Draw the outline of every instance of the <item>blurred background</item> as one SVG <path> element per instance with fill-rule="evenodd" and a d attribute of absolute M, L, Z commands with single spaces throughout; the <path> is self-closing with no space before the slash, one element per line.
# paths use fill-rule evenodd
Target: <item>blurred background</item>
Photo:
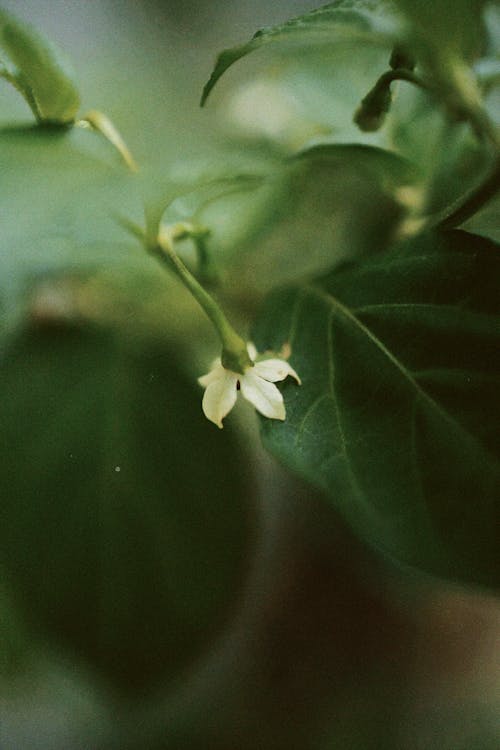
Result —
<path fill-rule="evenodd" d="M 192 301 L 111 218 L 118 213 L 141 221 L 141 190 L 105 143 L 83 130 L 61 139 L 29 131 L 30 112 L 14 90 L 0 86 L 0 177 L 2 348 L 0 367 L 3 466 L 0 470 L 0 750 L 148 749 L 282 750 L 493 750 L 500 745 L 500 605 L 488 593 L 468 592 L 395 568 L 377 558 L 354 539 L 323 496 L 290 475 L 259 447 L 258 428 L 252 411 L 239 404 L 221 435 L 204 420 L 195 379 L 218 352 L 213 333 Z M 218 51 L 248 39 L 257 29 L 314 8 L 315 2 L 213 2 L 3 0 L 2 7 L 29 21 L 64 50 L 76 70 L 82 96 L 82 114 L 92 108 L 106 112 L 121 131 L 157 197 L 174 181 L 228 169 L 256 174 L 317 139 L 390 145 L 426 166 L 441 156 L 442 122 L 416 94 L 400 92 L 389 127 L 376 134 L 360 134 L 352 124 L 352 112 L 387 62 L 387 50 L 370 49 L 359 64 L 352 47 L 324 57 L 259 53 L 231 69 L 202 111 L 198 101 Z M 272 184 L 287 199 L 268 208 L 269 194 L 234 195 L 203 206 L 199 217 L 212 227 L 213 260 L 221 275 L 219 294 L 243 330 L 267 289 L 362 251 L 367 238 L 358 233 L 356 217 L 379 201 L 367 224 L 376 252 L 380 225 L 398 221 L 401 209 L 384 185 L 346 172 L 340 181 L 314 176 L 298 200 L 293 183 Z M 474 178 L 482 163 L 468 129 L 458 127 L 448 153 L 459 155 L 457 173 L 433 186 L 437 201 Z M 193 215 L 193 203 L 179 201 L 170 211 L 172 221 Z M 408 132 L 408 121 L 425 122 L 424 137 Z"/>

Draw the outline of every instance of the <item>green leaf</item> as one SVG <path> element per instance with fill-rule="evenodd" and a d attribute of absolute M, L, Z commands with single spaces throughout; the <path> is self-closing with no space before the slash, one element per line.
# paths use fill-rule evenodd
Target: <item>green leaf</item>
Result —
<path fill-rule="evenodd" d="M 5 69 L 3 76 L 16 86 L 26 99 L 37 119 L 42 122 L 58 124 L 65 124 L 73 122 L 77 114 L 80 103 L 80 96 L 73 80 L 73 74 L 67 62 L 53 44 L 42 36 L 30 25 L 17 19 L 0 9 L 0 51 L 4 52 L 11 67 Z"/>
<path fill-rule="evenodd" d="M 415 166 L 397 154 L 386 149 L 360 144 L 322 144 L 304 150 L 290 161 L 290 174 L 289 193 L 294 194 L 300 205 L 315 182 L 320 186 L 324 196 L 316 198 L 317 205 L 322 207 L 325 220 L 338 229 L 343 225 L 344 257 L 352 257 L 366 252 L 373 253 L 385 249 L 390 242 L 397 227 L 406 213 L 398 198 L 398 187 L 407 187 L 418 182 L 419 172 Z M 312 231 L 310 221 L 305 230 Z"/>
<path fill-rule="evenodd" d="M 249 42 L 226 50 L 219 54 L 213 72 L 203 91 L 201 102 L 202 107 L 216 83 L 229 67 L 242 58 L 269 43 L 284 42 L 307 44 L 329 44 L 349 41 L 354 42 L 367 41 L 385 42 L 392 37 L 395 29 L 394 19 L 387 10 L 387 4 L 375 0 L 338 0 L 332 3 L 279 25 L 264 28 L 258 31 Z"/>
<path fill-rule="evenodd" d="M 500 228 L 498 220 L 500 213 L 500 197 L 498 196 L 489 202 L 470 219 L 465 226 L 467 230 L 488 238 L 492 239 L 497 242 L 500 242 Z"/>
<path fill-rule="evenodd" d="M 483 12 L 488 0 L 438 0 L 434 2 L 427 0 L 398 0 L 397 4 L 406 16 L 409 23 L 407 34 L 409 46 L 414 48 L 419 64 L 427 73 L 427 78 L 436 92 L 438 98 L 455 120 L 469 122 L 476 134 L 481 134 L 498 147 L 496 129 L 485 114 L 482 94 L 478 79 L 469 65 L 488 51 L 487 34 Z"/>
<path fill-rule="evenodd" d="M 0 684 L 4 681 L 23 671 L 28 665 L 32 656 L 33 645 L 30 640 L 23 623 L 14 605 L 12 592 L 8 584 L 3 567 L 0 571 L 0 639 L 1 646 L 0 653 Z"/>
<path fill-rule="evenodd" d="M 383 148 L 363 144 L 349 143 L 343 144 L 329 143 L 315 145 L 301 151 L 291 160 L 297 162 L 308 162 L 313 165 L 322 162 L 329 164 L 332 169 L 348 166 L 353 172 L 361 171 L 378 177 L 381 183 L 389 187 L 416 181 L 418 174 L 418 170 L 416 166 L 396 153 Z"/>
<path fill-rule="evenodd" d="M 392 109 L 393 115 L 390 125 L 391 140 L 395 149 L 418 166 L 427 184 L 426 211 L 433 213 L 442 209 L 478 184 L 489 170 L 491 163 L 491 151 L 485 143 L 479 142 L 467 124 L 461 123 L 450 127 L 450 123 L 443 119 L 441 112 L 429 106 L 428 95 L 409 88 L 400 91 Z"/>
<path fill-rule="evenodd" d="M 310 285 L 288 289 L 271 295 L 261 314 L 253 337 L 259 349 L 278 349 L 288 340 L 292 348 L 291 363 L 303 380 L 302 388 L 286 383 L 283 388 L 288 417 L 282 425 L 266 420 L 261 427 L 266 446 L 298 473 L 327 491 L 336 507 L 356 531 L 369 544 L 402 563 L 455 580 L 487 586 L 500 585 L 498 488 L 500 484 L 499 425 L 500 348 L 499 291 L 500 254 L 495 244 L 464 232 L 454 231 L 440 235 L 426 234 L 366 262 L 345 267 Z"/>
<path fill-rule="evenodd" d="M 451 53 L 468 58 L 477 57 L 480 52 L 483 41 L 482 11 L 488 0 L 395 0 L 396 5 L 400 7 L 412 25 L 413 33 L 442 53 Z"/>
<path fill-rule="evenodd" d="M 216 442 L 201 409 L 201 391 L 183 375 L 173 352 L 157 341 L 125 343 L 109 330 L 87 325 L 50 324 L 31 326 L 17 337 L 3 357 L 0 372 L 1 467 L 0 567 L 5 566 L 29 626 L 101 672 L 110 682 L 123 691 L 147 690 L 178 675 L 217 635 L 240 590 L 249 549 L 249 484 L 244 458 L 229 429 Z"/>
<path fill-rule="evenodd" d="M 145 196 L 145 235 L 149 243 L 155 244 L 163 216 L 176 200 L 190 197 L 194 198 L 192 210 L 194 214 L 206 202 L 211 202 L 219 197 L 241 191 L 252 190 L 262 185 L 264 178 L 261 174 L 240 174 L 228 175 L 204 175 L 188 184 L 176 184 L 170 183 L 168 187 L 146 180 L 144 190 Z"/>
<path fill-rule="evenodd" d="M 133 216 L 134 209 L 140 214 L 141 204 L 137 181 L 120 163 L 110 147 L 96 133 L 78 128 L 65 129 L 32 126 L 0 129 L 0 162 L 2 166 L 2 189 L 0 193 L 0 230 L 2 239 L 0 251 L 0 294 L 6 294 L 15 306 L 26 278 L 52 270 L 73 269 L 119 262 L 121 266 L 142 257 L 136 246 L 132 246 L 112 218 L 113 212 L 126 212 Z M 144 265 L 151 265 L 151 260 L 144 258 Z"/>
<path fill-rule="evenodd" d="M 388 246 L 405 212 L 397 196 L 398 187 L 412 185 L 418 179 L 417 171 L 408 161 L 385 149 L 357 144 L 323 144 L 306 149 L 290 159 L 269 181 L 261 196 L 261 211 L 246 226 L 247 234 L 233 244 L 239 250 L 226 265 L 226 288 L 248 288 L 260 296 L 278 284 L 295 282 L 299 279 L 326 271 L 340 260 L 378 252 Z"/>

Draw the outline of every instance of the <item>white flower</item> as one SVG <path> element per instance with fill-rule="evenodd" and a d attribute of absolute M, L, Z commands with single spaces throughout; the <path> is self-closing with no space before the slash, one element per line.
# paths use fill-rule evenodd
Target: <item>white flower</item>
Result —
<path fill-rule="evenodd" d="M 202 406 L 205 416 L 220 428 L 224 427 L 222 421 L 236 403 L 238 389 L 245 399 L 251 403 L 262 415 L 272 419 L 285 420 L 286 413 L 282 395 L 274 383 L 283 380 L 289 375 L 301 384 L 300 378 L 292 367 L 283 359 L 273 358 L 256 361 L 253 365 L 246 368 L 243 374 L 234 372 L 223 367 L 219 357 L 213 364 L 209 373 L 199 378 L 198 382 L 206 388 L 203 399 Z M 248 352 L 251 359 L 255 360 L 257 352 L 253 344 L 248 344 Z"/>

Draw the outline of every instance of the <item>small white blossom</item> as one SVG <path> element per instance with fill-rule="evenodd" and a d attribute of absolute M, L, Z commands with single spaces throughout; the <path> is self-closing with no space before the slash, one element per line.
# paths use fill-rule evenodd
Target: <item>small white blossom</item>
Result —
<path fill-rule="evenodd" d="M 234 372 L 223 367 L 219 357 L 213 364 L 210 372 L 198 379 L 199 384 L 206 388 L 203 399 L 202 406 L 205 416 L 220 428 L 224 427 L 222 421 L 236 403 L 238 389 L 244 398 L 248 401 L 263 415 L 272 419 L 285 420 L 286 413 L 282 395 L 274 383 L 283 380 L 290 375 L 301 385 L 301 380 L 293 368 L 285 360 L 277 358 L 263 359 L 246 368 L 243 374 Z M 248 344 L 248 352 L 251 359 L 256 360 L 257 352 L 253 344 Z"/>

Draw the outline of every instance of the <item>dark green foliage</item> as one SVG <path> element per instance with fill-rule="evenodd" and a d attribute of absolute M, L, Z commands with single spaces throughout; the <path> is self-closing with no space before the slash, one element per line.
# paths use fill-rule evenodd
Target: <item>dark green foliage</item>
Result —
<path fill-rule="evenodd" d="M 292 346 L 292 364 L 304 380 L 302 388 L 286 383 L 283 389 L 288 415 L 285 423 L 262 422 L 262 434 L 268 448 L 302 476 L 327 490 L 338 509 L 362 538 L 396 560 L 457 581 L 495 587 L 500 583 L 499 505 L 500 469 L 498 442 L 500 367 L 499 289 L 500 253 L 493 243 L 463 232 L 419 236 L 376 258 L 338 270 L 312 284 L 271 294 L 258 322 L 254 336 L 259 349 L 278 348 L 287 340 Z"/>
<path fill-rule="evenodd" d="M 27 328 L 4 354 L 0 374 L 1 405 L 0 526 L 0 560 L 16 587 L 19 603 L 31 627 L 92 665 L 121 690 L 144 690 L 171 678 L 196 657 L 214 635 L 237 600 L 249 551 L 249 480 L 233 437 L 227 430 L 214 442 L 212 429 L 201 413 L 199 393 L 181 373 L 173 352 L 161 344 L 136 341 L 125 345 L 113 332 L 90 326 L 50 326 Z"/>

